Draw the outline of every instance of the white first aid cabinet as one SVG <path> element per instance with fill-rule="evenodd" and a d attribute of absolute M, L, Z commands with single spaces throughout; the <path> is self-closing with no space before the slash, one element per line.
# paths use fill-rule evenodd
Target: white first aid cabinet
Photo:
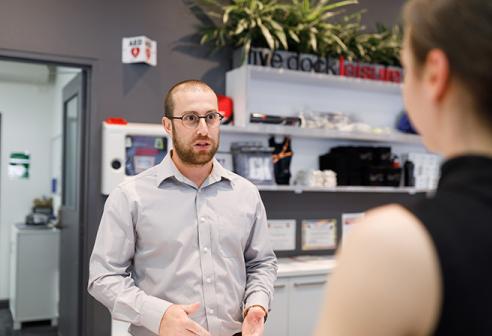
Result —
<path fill-rule="evenodd" d="M 10 299 L 9 303 L 15 331 L 21 328 L 21 322 L 45 320 L 51 320 L 53 325 L 57 325 L 59 290 L 59 255 L 60 233 L 58 229 L 33 226 L 27 226 L 23 224 L 18 224 L 13 227 L 11 243 Z"/>

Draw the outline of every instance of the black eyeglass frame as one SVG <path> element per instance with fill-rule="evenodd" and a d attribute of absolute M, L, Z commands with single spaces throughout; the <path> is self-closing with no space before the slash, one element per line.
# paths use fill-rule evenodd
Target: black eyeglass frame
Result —
<path fill-rule="evenodd" d="M 187 126 L 186 126 L 183 121 L 184 117 L 188 115 L 193 115 L 199 118 L 199 120 L 201 119 L 205 119 L 205 121 L 208 127 L 215 127 L 213 128 L 220 126 L 221 122 L 224 118 L 224 115 L 223 115 L 218 112 L 209 112 L 202 116 L 198 115 L 197 113 L 192 112 L 188 113 L 187 113 L 180 117 L 170 116 L 164 116 L 167 118 L 172 120 L 177 119 L 181 120 L 181 121 L 185 127 L 190 128 L 192 128 Z M 219 123 L 215 126 L 210 126 L 207 122 L 207 117 L 213 114 L 219 116 Z M 200 122 L 198 121 L 197 125 L 193 128 L 197 128 Z"/>

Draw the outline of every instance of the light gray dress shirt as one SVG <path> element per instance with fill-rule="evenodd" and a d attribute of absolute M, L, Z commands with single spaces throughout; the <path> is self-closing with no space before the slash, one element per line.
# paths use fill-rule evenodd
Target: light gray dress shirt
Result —
<path fill-rule="evenodd" d="M 212 172 L 202 186 L 198 187 L 179 172 L 168 154 L 160 164 L 120 184 L 107 199 L 90 262 L 88 292 L 109 309 L 114 319 L 130 322 L 129 333 L 140 336 L 158 334 L 161 318 L 171 304 L 201 303 L 199 311 L 190 317 L 210 332 L 212 336 L 229 336 L 241 331 L 243 308 L 257 304 L 269 309 L 273 294 L 273 287 L 277 271 L 277 261 L 270 244 L 265 210 L 257 188 L 247 180 L 225 169 L 214 159 Z"/>

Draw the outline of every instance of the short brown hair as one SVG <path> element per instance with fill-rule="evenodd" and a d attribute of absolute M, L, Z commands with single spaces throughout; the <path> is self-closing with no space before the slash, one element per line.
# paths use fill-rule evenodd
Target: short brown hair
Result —
<path fill-rule="evenodd" d="M 194 88 L 206 90 L 209 90 L 215 93 L 211 87 L 203 81 L 199 80 L 192 79 L 190 80 L 185 80 L 177 83 L 170 88 L 165 97 L 164 102 L 164 115 L 168 117 L 172 117 L 174 110 L 174 102 L 173 97 L 174 93 L 181 89 L 186 88 Z"/>
<path fill-rule="evenodd" d="M 456 78 L 471 95 L 474 101 L 477 112 L 485 118 L 492 127 L 492 96 L 491 92 L 492 84 L 492 0 L 409 0 L 405 6 L 404 13 L 405 26 L 409 35 L 410 48 L 415 60 L 417 70 L 424 64 L 428 53 L 434 48 L 441 49 L 447 56 L 450 66 L 451 76 Z"/>

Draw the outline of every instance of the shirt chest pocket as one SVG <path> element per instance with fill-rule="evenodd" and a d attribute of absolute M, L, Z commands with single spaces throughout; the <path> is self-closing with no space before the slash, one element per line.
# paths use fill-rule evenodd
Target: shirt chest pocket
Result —
<path fill-rule="evenodd" d="M 229 258 L 244 258 L 244 250 L 248 237 L 251 224 L 246 216 L 242 215 L 243 216 L 219 216 L 217 220 L 218 228 L 217 226 L 218 245 L 217 249 L 222 257 Z"/>

